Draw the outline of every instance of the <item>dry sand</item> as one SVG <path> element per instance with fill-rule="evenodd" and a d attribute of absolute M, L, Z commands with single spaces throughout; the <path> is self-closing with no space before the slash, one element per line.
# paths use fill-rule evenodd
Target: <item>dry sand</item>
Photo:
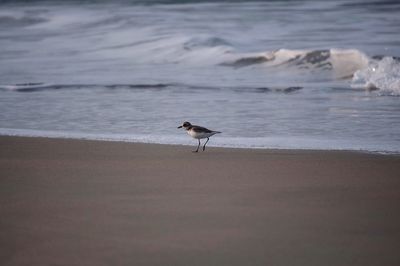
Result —
<path fill-rule="evenodd" d="M 400 265 L 400 157 L 347 152 L 255 150 L 210 148 L 206 152 L 195 154 L 190 152 L 193 147 L 76 140 L 66 140 L 39 138 L 0 137 L 0 265 L 97 265 L 219 265 L 307 265 L 374 265 L 379 266 Z"/>

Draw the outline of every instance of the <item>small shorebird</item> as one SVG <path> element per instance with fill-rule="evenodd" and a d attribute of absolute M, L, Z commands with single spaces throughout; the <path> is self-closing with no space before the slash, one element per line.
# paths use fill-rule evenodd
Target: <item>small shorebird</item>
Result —
<path fill-rule="evenodd" d="M 200 145 L 200 139 L 208 138 L 203 147 L 203 150 L 204 152 L 207 142 L 208 144 L 209 138 L 215 134 L 220 133 L 222 132 L 217 131 L 213 131 L 203 127 L 195 125 L 192 125 L 192 124 L 188 122 L 184 122 L 183 125 L 182 125 L 177 128 L 184 128 L 190 136 L 196 139 L 198 139 L 198 145 L 196 150 L 192 152 L 198 152 Z"/>

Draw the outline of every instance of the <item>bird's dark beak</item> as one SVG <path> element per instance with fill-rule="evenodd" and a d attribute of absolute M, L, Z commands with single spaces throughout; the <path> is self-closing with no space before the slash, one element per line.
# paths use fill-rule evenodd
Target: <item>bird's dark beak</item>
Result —
<path fill-rule="evenodd" d="M 181 126 L 177 127 L 178 129 L 183 127 Z"/>

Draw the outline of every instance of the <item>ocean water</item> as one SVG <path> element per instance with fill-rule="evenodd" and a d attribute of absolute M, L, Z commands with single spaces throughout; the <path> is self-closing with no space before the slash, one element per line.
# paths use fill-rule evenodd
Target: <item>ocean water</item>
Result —
<path fill-rule="evenodd" d="M 0 135 L 40 136 L 113 140 L 196 145 L 195 141 L 177 128 L 184 120 L 223 132 L 210 140 L 209 146 L 260 148 L 339 149 L 400 153 L 400 2 L 371 0 L 247 1 L 94 1 L 0 1 Z"/>

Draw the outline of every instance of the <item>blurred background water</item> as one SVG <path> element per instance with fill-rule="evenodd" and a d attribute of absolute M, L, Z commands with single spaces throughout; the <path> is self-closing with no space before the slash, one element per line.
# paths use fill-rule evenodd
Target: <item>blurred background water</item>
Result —
<path fill-rule="evenodd" d="M 185 120 L 224 132 L 211 140 L 210 145 L 235 147 L 272 148 L 355 149 L 373 151 L 400 152 L 400 11 L 400 1 L 324 1 L 320 0 L 298 1 L 126 1 L 0 1 L 0 134 L 70 137 L 182 144 L 195 143 L 176 127 Z"/>

